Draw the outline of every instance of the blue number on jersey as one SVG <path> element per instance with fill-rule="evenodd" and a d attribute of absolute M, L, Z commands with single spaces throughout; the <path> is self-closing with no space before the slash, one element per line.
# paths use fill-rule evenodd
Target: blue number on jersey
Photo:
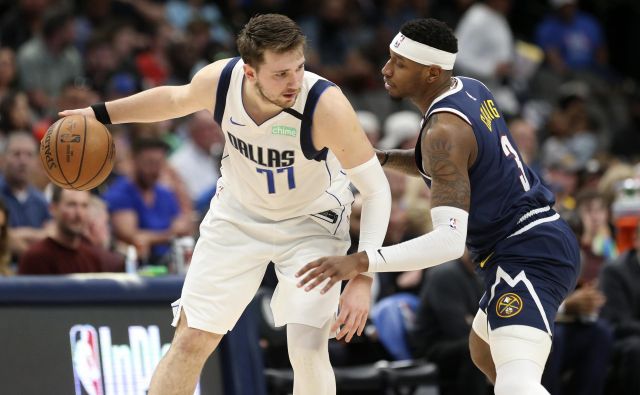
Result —
<path fill-rule="evenodd" d="M 265 173 L 267 178 L 268 193 L 271 194 L 275 193 L 275 189 L 274 174 L 271 169 L 255 168 L 258 173 Z M 287 176 L 288 184 L 290 190 L 296 187 L 295 183 L 294 170 L 293 166 L 282 168 L 277 169 L 277 173 L 282 173 L 287 172 Z"/>

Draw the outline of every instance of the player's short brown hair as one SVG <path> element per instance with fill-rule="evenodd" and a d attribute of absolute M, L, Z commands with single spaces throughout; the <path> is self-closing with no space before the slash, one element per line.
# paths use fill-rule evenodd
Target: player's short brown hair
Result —
<path fill-rule="evenodd" d="M 279 53 L 284 53 L 305 45 L 306 39 L 298 25 L 288 17 L 280 14 L 265 14 L 255 16 L 250 19 L 239 34 L 236 42 L 238 50 L 244 62 L 254 67 L 258 67 L 264 60 L 264 54 L 267 49 Z"/>

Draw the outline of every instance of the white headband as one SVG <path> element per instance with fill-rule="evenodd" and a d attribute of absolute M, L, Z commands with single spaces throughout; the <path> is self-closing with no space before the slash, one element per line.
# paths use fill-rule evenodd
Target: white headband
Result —
<path fill-rule="evenodd" d="M 392 41 L 390 45 L 390 49 L 398 54 L 415 62 L 428 66 L 433 65 L 437 65 L 446 70 L 452 70 L 456 57 L 456 53 L 452 53 L 437 49 L 422 43 L 413 40 L 405 36 L 401 33 L 398 33 Z"/>

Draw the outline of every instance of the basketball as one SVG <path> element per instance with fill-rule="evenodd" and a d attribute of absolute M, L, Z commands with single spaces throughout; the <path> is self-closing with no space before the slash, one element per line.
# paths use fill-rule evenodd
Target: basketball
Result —
<path fill-rule="evenodd" d="M 115 147 L 113 139 L 108 129 L 94 118 L 81 115 L 72 115 L 60 119 L 49 127 L 42 139 L 40 145 L 40 157 L 44 168 L 50 180 L 55 184 L 65 189 L 88 190 L 99 186 L 107 177 L 113 168 L 115 156 Z"/>

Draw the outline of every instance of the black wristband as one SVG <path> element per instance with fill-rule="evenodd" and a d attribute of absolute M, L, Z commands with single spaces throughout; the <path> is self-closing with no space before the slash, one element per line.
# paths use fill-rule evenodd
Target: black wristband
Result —
<path fill-rule="evenodd" d="M 95 116 L 96 119 L 103 124 L 107 125 L 111 125 L 111 120 L 106 108 L 106 106 L 104 102 L 100 102 L 89 106 L 93 109 Z"/>
<path fill-rule="evenodd" d="M 388 150 L 387 152 L 386 150 L 382 152 L 384 153 L 384 157 L 380 165 L 383 166 L 387 163 L 388 160 L 390 155 Z"/>

